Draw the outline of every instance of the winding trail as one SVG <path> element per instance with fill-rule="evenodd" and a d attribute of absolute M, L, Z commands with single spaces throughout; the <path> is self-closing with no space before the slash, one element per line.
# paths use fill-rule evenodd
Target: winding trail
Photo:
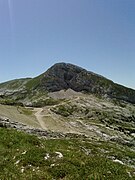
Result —
<path fill-rule="evenodd" d="M 42 108 L 35 108 L 33 109 L 34 113 L 35 116 L 38 122 L 42 129 L 47 130 L 51 129 L 52 130 L 56 129 L 54 130 L 60 131 L 60 130 L 65 132 L 66 131 L 70 132 L 74 132 L 74 130 L 72 130 L 72 126 L 68 122 L 64 121 L 63 120 L 60 116 L 55 113 L 51 111 L 51 108 L 57 107 L 57 106 L 66 104 L 68 102 L 62 102 L 59 104 L 48 106 L 46 106 Z M 74 98 L 77 100 L 80 98 L 78 97 Z"/>
<path fill-rule="evenodd" d="M 43 110 L 43 108 L 34 108 L 34 111 L 37 113 L 34 114 L 36 117 L 39 123 L 42 128 L 47 130 L 47 129 L 43 121 L 43 116 L 45 116 L 41 114 Z"/>

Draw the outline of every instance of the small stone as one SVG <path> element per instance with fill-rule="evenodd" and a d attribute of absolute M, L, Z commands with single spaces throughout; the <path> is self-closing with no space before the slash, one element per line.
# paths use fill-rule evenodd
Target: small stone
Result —
<path fill-rule="evenodd" d="M 51 164 L 50 167 L 54 167 L 55 165 L 56 164 Z"/>
<path fill-rule="evenodd" d="M 123 165 L 124 163 L 121 161 L 117 159 L 113 160 L 113 162 L 117 162 Z"/>
<path fill-rule="evenodd" d="M 46 156 L 43 158 L 46 160 L 50 157 L 48 152 L 47 154 L 46 152 Z"/>
<path fill-rule="evenodd" d="M 54 152 L 56 153 L 58 158 L 63 158 L 63 154 L 60 152 Z"/>
<path fill-rule="evenodd" d="M 26 154 L 27 151 L 25 151 L 21 154 L 23 155 Z"/>
<path fill-rule="evenodd" d="M 15 165 L 19 164 L 20 160 L 19 160 L 15 162 Z"/>

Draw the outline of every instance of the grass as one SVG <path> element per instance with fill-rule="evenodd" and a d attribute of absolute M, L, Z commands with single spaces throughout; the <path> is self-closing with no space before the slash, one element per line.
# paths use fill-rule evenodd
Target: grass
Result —
<path fill-rule="evenodd" d="M 0 104 L 7 105 L 16 106 L 20 105 L 18 106 L 22 106 L 24 105 L 20 102 L 18 102 L 13 99 L 6 98 L 4 99 L 0 99 Z"/>
<path fill-rule="evenodd" d="M 60 100 L 56 100 L 52 98 L 49 98 L 43 99 L 40 98 L 35 101 L 33 101 L 33 107 L 41 107 L 48 106 L 55 105 L 60 103 Z"/>
<path fill-rule="evenodd" d="M 78 111 L 77 106 L 75 105 L 71 105 L 67 103 L 66 105 L 57 105 L 59 106 L 51 109 L 51 110 L 55 112 L 55 113 L 65 117 L 67 117 L 73 114 L 73 113 Z"/>
<path fill-rule="evenodd" d="M 36 179 L 34 180 L 41 179 L 60 179 L 73 180 L 71 179 L 81 180 L 85 179 L 96 180 L 100 179 L 107 180 L 105 179 L 114 180 L 126 180 L 135 178 L 134 169 L 124 165 L 114 162 L 110 159 L 109 159 L 105 153 L 101 153 L 101 149 L 105 149 L 107 151 L 111 150 L 114 156 L 121 158 L 123 152 L 124 158 L 128 156 L 134 157 L 135 153 L 131 152 L 126 148 L 122 150 L 114 144 L 98 142 L 93 142 L 89 140 L 83 139 L 50 139 L 46 140 L 37 138 L 37 137 L 13 130 L 10 129 L 0 128 L 0 180 L 9 179 Z M 59 159 L 57 152 L 62 153 L 63 157 Z M 131 178 L 129 177 L 129 173 L 133 177 Z M 48 158 L 44 158 L 49 154 Z M 89 150 L 90 153 L 85 153 Z M 111 155 L 108 151 L 108 155 L 112 156 Z M 121 157 L 117 155 L 119 153 Z"/>
<path fill-rule="evenodd" d="M 30 109 L 27 109 L 23 107 L 18 107 L 18 111 L 23 114 L 28 116 L 32 115 L 33 111 L 32 113 L 32 109 L 28 108 Z"/>
<path fill-rule="evenodd" d="M 35 89 L 37 86 L 38 88 L 39 83 L 40 85 L 40 81 L 43 77 L 43 74 L 42 74 L 38 76 L 34 78 L 33 78 L 29 81 L 26 83 L 26 87 L 28 90 Z"/>
<path fill-rule="evenodd" d="M 11 90 L 20 89 L 18 88 L 23 87 L 24 84 L 28 82 L 26 81 L 28 81 L 32 78 L 23 78 L 21 79 L 17 79 L 6 82 L 0 84 L 0 88 L 11 89 Z"/>

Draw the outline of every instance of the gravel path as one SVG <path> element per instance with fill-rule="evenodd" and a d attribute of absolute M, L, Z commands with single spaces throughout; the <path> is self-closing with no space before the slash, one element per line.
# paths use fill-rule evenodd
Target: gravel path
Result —
<path fill-rule="evenodd" d="M 35 114 L 34 114 L 36 117 L 40 125 L 43 129 L 47 130 L 47 129 L 44 122 L 43 123 L 43 119 L 42 119 L 44 115 L 42 115 L 43 108 L 34 108 Z"/>

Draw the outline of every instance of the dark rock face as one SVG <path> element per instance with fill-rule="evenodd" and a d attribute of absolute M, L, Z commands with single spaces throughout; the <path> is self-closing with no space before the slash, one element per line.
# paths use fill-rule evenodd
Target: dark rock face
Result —
<path fill-rule="evenodd" d="M 73 81 L 71 84 L 72 79 L 78 75 L 82 70 L 83 72 L 83 69 L 79 67 L 69 64 L 61 63 L 57 63 L 59 64 L 56 64 L 49 69 L 48 69 L 46 73 L 45 71 L 44 77 L 41 81 L 41 86 L 45 89 L 49 91 L 59 91 L 59 90 L 71 88 Z"/>
<path fill-rule="evenodd" d="M 70 88 L 76 91 L 82 91 L 91 93 L 95 93 L 103 96 L 105 95 L 111 98 L 114 98 L 127 101 L 133 103 L 135 103 L 135 90 L 130 89 L 120 85 L 114 83 L 114 82 L 94 73 L 88 71 L 75 65 L 63 63 L 57 63 L 46 71 L 44 74 L 43 78 L 41 79 L 39 87 L 44 90 L 50 91 L 51 92 L 58 91 L 64 89 L 66 89 L 65 90 Z"/>
<path fill-rule="evenodd" d="M 76 91 L 91 91 L 93 87 L 94 81 L 92 78 L 93 75 L 96 76 L 90 72 L 89 72 L 84 69 L 74 65 L 70 64 L 63 63 L 59 63 L 57 64 L 56 64 L 46 71 L 44 75 L 44 79 L 43 77 L 40 84 L 41 85 L 43 89 L 45 89 L 49 91 L 56 91 L 70 88 Z M 97 75 L 96 75 L 99 79 L 101 77 Z"/>

